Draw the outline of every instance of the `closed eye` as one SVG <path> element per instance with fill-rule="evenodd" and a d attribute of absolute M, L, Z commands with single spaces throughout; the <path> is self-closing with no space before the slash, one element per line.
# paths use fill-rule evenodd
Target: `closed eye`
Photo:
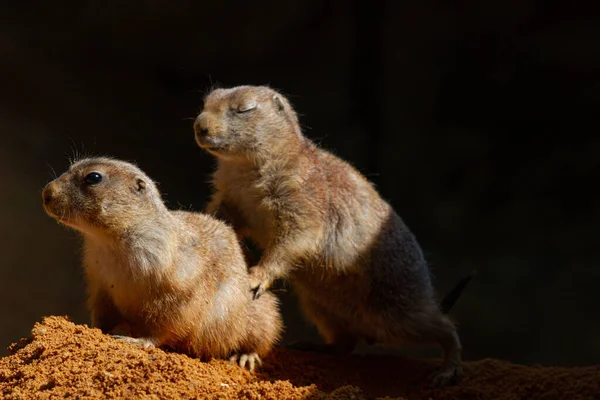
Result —
<path fill-rule="evenodd" d="M 240 105 L 237 109 L 237 113 L 245 113 L 253 110 L 256 109 L 257 105 L 255 101 L 250 101 L 252 102 L 247 102 Z"/>

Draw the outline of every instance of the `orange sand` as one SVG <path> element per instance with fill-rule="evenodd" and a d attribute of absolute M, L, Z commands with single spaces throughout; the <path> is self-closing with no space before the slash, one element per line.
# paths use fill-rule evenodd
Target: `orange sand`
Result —
<path fill-rule="evenodd" d="M 465 363 L 465 377 L 459 385 L 442 389 L 428 388 L 426 377 L 439 361 L 387 356 L 352 356 L 344 358 L 282 349 L 275 350 L 267 359 L 258 373 L 253 374 L 220 360 L 204 363 L 186 356 L 157 349 L 146 350 L 115 340 L 95 329 L 73 324 L 63 317 L 48 317 L 33 327 L 31 337 L 11 346 L 9 356 L 0 359 L 0 397 L 10 399 L 65 397 L 82 398 L 135 398 L 158 399 L 184 398 L 255 399 L 362 399 L 366 398 L 449 399 L 600 399 L 600 366 L 575 368 L 553 367 L 527 367 L 491 359 Z"/>

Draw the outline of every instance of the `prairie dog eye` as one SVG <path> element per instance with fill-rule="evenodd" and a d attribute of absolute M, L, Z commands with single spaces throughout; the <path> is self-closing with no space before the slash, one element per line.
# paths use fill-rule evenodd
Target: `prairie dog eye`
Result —
<path fill-rule="evenodd" d="M 96 172 L 91 172 L 83 178 L 83 183 L 87 184 L 88 185 L 94 185 L 100 183 L 102 180 L 102 175 Z"/>
<path fill-rule="evenodd" d="M 257 106 L 256 101 L 252 100 L 251 101 L 247 101 L 239 105 L 239 106 L 236 111 L 239 113 L 245 113 L 253 110 L 256 109 Z"/>

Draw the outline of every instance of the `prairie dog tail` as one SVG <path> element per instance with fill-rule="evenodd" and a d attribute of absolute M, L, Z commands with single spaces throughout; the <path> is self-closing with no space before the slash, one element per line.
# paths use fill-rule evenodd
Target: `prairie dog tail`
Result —
<path fill-rule="evenodd" d="M 463 291 L 471 280 L 476 274 L 476 271 L 473 271 L 460 280 L 457 284 L 443 299 L 440 304 L 440 308 L 443 314 L 447 314 L 452 308 L 458 299 L 461 295 Z"/>

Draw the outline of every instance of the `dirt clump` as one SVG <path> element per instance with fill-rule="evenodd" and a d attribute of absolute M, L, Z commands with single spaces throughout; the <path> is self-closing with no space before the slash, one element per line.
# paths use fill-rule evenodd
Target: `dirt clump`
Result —
<path fill-rule="evenodd" d="M 281 349 L 277 349 L 265 359 L 263 367 L 253 374 L 222 360 L 203 362 L 184 355 L 157 349 L 144 349 L 114 339 L 84 325 L 73 324 L 66 317 L 45 317 L 42 322 L 35 324 L 30 337 L 12 345 L 9 356 L 0 359 L 0 398 L 16 399 L 68 397 L 84 399 L 101 398 L 134 398 L 157 399 L 192 398 L 247 399 L 443 399 L 600 399 L 600 366 L 572 368 L 560 367 L 523 366 L 491 359 L 465 363 L 465 376 L 459 385 L 438 389 L 430 387 L 427 377 L 441 361 L 388 356 L 358 356 L 338 357 Z"/>

